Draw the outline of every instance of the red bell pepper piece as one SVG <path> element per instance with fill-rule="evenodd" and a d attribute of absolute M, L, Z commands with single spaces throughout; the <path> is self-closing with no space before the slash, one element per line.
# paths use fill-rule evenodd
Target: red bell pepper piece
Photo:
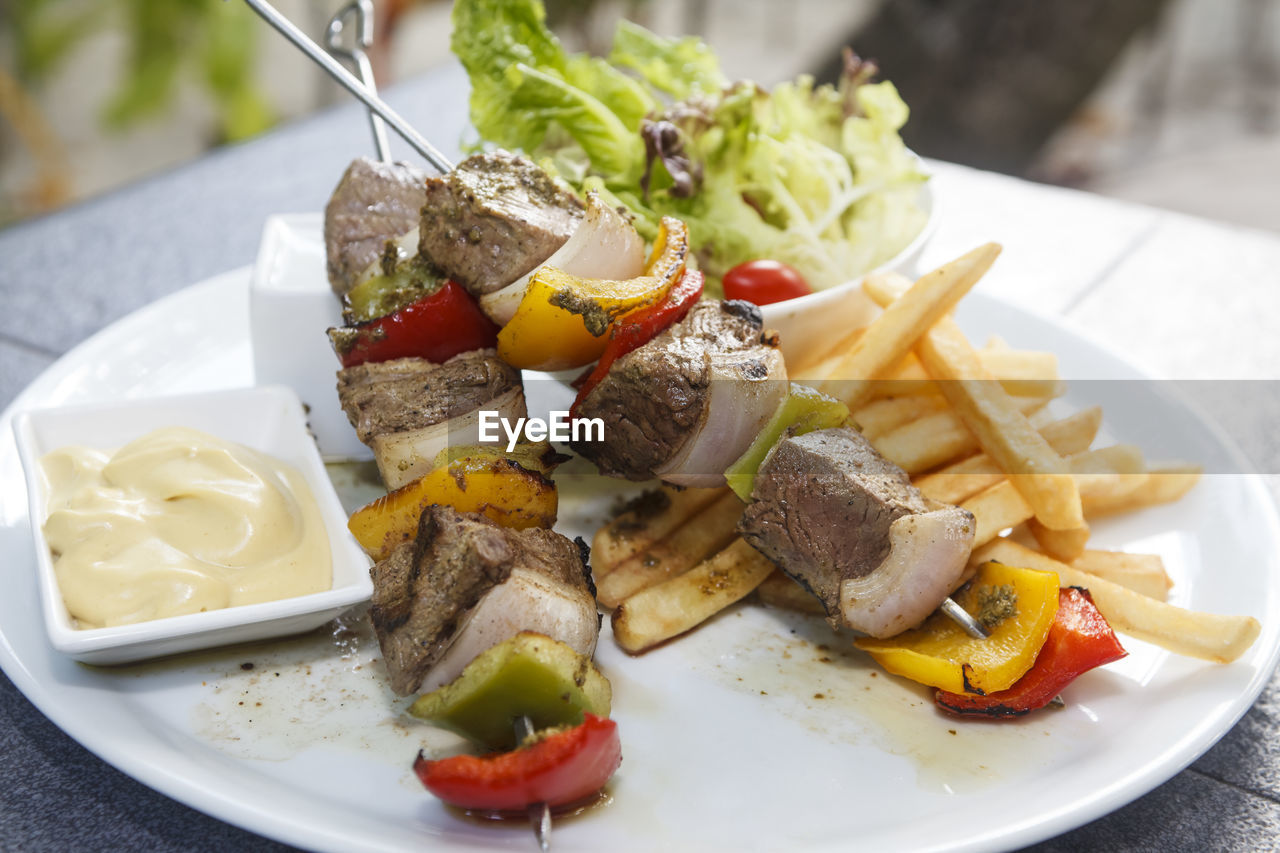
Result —
<path fill-rule="evenodd" d="M 421 357 L 438 364 L 462 352 L 496 346 L 498 327 L 482 312 L 474 298 L 458 284 L 450 279 L 435 292 L 389 315 L 347 328 L 355 331 L 354 340 L 342 347 L 339 356 L 344 368 L 368 362 L 378 362 L 407 357 Z"/>
<path fill-rule="evenodd" d="M 682 320 L 702 295 L 705 278 L 700 271 L 686 270 L 664 299 L 652 306 L 639 309 L 623 316 L 612 327 L 607 345 L 595 367 L 578 386 L 579 390 L 571 409 L 571 417 L 575 416 L 581 403 L 607 374 L 613 363 L 619 358 L 647 343 L 669 327 Z"/>
<path fill-rule="evenodd" d="M 1045 706 L 1079 675 L 1091 669 L 1122 658 L 1127 654 L 1104 617 L 1096 608 L 1088 591 L 1077 586 L 1059 590 L 1059 610 L 1044 645 L 1031 669 L 1010 688 L 985 695 L 959 694 L 938 690 L 934 700 L 943 709 L 959 715 L 999 718 L 1025 715 L 1031 711 Z"/>
<path fill-rule="evenodd" d="M 616 722 L 584 711 L 582 724 L 550 735 L 530 746 L 488 756 L 459 755 L 439 760 L 428 760 L 420 752 L 414 763 L 414 771 L 427 789 L 446 803 L 460 808 L 490 811 L 520 811 L 535 803 L 545 803 L 553 807 L 570 805 L 584 801 L 602 789 L 621 763 L 621 749 Z"/>

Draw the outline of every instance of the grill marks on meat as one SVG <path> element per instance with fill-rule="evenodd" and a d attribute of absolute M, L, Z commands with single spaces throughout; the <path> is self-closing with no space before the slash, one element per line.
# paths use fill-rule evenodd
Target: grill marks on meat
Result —
<path fill-rule="evenodd" d="M 421 207 L 425 198 L 425 174 L 405 163 L 387 164 L 360 157 L 350 164 L 326 205 L 324 220 L 324 232 L 328 276 L 333 290 L 341 297 L 354 287 L 359 276 L 382 255 L 386 242 L 408 233 L 418 226 Z"/>
<path fill-rule="evenodd" d="M 554 253 L 576 229 L 583 216 L 583 204 L 528 159 L 506 152 L 492 152 L 469 157 L 446 176 L 426 179 L 426 198 L 421 210 L 420 250 L 449 276 L 477 296 L 496 291 L 523 276 Z"/>
<path fill-rule="evenodd" d="M 673 458 L 700 427 L 707 413 L 713 376 L 733 372 L 744 381 L 771 381 L 782 361 L 774 340 L 762 332 L 763 323 L 759 308 L 746 302 L 708 300 L 696 304 L 685 318 L 643 346 L 615 361 L 607 375 L 579 406 L 578 417 L 603 419 L 605 441 L 575 444 L 573 450 L 593 461 L 604 474 L 638 480 L 653 478 L 654 471 Z"/>
<path fill-rule="evenodd" d="M 433 669 L 466 632 L 483 600 L 519 575 L 534 579 L 554 597 L 578 603 L 591 630 L 590 655 L 599 623 L 589 585 L 590 572 L 576 543 L 550 530 L 532 529 L 519 531 L 498 526 L 481 516 L 433 505 L 422 513 L 416 541 L 403 544 L 371 570 L 374 586 L 370 614 L 394 692 L 405 696 L 418 690 Z M 509 614 L 512 624 L 526 625 L 529 614 Z M 531 631 L 545 628 L 533 613 Z M 458 671 L 482 649 L 478 649 L 458 665 Z M 506 638 L 499 635 L 489 646 Z M 574 640 L 557 637 L 573 646 Z"/>
<path fill-rule="evenodd" d="M 499 359 L 494 350 L 479 350 L 456 355 L 441 365 L 419 358 L 406 358 L 377 363 L 366 363 L 338 371 L 338 392 L 341 405 L 362 442 L 369 444 L 379 435 L 430 426 L 476 409 L 503 393 L 521 385 L 520 372 Z"/>
<path fill-rule="evenodd" d="M 838 427 L 782 439 L 759 469 L 751 501 L 738 526 L 745 539 L 818 597 L 832 621 L 875 636 L 890 636 L 922 622 L 958 584 L 966 565 L 974 533 L 974 518 L 965 510 L 924 499 L 903 470 L 881 457 L 856 430 Z"/>

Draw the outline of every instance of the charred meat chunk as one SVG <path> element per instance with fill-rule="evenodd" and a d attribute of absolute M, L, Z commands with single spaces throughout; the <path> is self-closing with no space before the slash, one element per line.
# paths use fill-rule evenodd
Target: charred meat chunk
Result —
<path fill-rule="evenodd" d="M 507 286 L 547 259 L 570 237 L 582 219 L 584 208 L 579 200 L 528 159 L 502 151 L 475 155 L 462 162 L 447 176 L 427 179 L 425 204 L 421 210 L 420 251 L 452 278 L 477 297 Z"/>
<path fill-rule="evenodd" d="M 498 358 L 494 350 L 477 350 L 455 356 L 441 365 L 419 358 L 406 358 L 345 368 L 337 373 L 339 401 L 361 441 L 369 445 L 376 435 L 428 426 L 474 410 L 505 392 L 521 385 L 520 373 Z"/>
<path fill-rule="evenodd" d="M 820 599 L 833 624 L 847 626 L 879 638 L 891 636 L 921 623 L 961 581 L 976 528 L 972 513 L 924 498 L 902 469 L 880 456 L 858 431 L 843 426 L 782 439 L 759 468 L 750 502 L 738 526 L 745 539 Z"/>
<path fill-rule="evenodd" d="M 746 302 L 707 300 L 694 306 L 684 320 L 615 362 L 607 375 L 580 404 L 577 414 L 583 418 L 601 418 L 604 423 L 604 441 L 573 444 L 574 450 L 592 460 L 606 474 L 636 480 L 650 479 L 681 456 L 682 449 L 705 438 L 718 445 L 719 461 L 700 454 L 700 460 L 691 464 L 697 475 L 707 475 L 711 482 L 682 482 L 690 486 L 723 484 L 722 471 L 744 451 L 787 393 L 785 367 L 775 339 L 763 331 L 759 308 Z M 729 424 L 709 423 L 713 400 L 721 392 L 725 394 Z M 716 430 L 717 436 L 701 436 L 703 429 Z M 763 412 L 763 420 L 752 413 Z"/>
<path fill-rule="evenodd" d="M 324 234 L 328 277 L 334 292 L 342 297 L 358 283 L 358 278 L 383 254 L 386 243 L 408 233 L 418 226 L 421 208 L 425 197 L 425 174 L 405 163 L 387 164 L 359 157 L 350 164 L 326 205 L 324 219 Z"/>
<path fill-rule="evenodd" d="M 451 681 L 478 653 L 524 630 L 547 634 L 589 657 L 594 651 L 600 623 L 586 560 L 578 544 L 553 531 L 534 528 L 521 531 L 499 526 L 478 514 L 460 513 L 447 506 L 430 506 L 422 513 L 416 541 L 404 543 L 371 570 L 374 586 L 370 615 L 393 689 L 399 696 L 433 689 Z"/>
<path fill-rule="evenodd" d="M 493 350 L 478 350 L 457 355 L 440 365 L 417 357 L 354 366 L 338 372 L 338 395 L 342 407 L 360 440 L 371 447 L 387 489 L 396 489 L 431 470 L 439 452 L 447 447 L 478 443 L 480 408 L 492 409 L 508 419 L 526 416 L 520 372 L 499 359 Z"/>

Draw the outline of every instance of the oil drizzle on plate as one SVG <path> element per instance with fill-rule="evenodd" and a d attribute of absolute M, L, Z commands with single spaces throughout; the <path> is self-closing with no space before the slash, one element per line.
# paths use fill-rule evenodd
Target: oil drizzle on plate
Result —
<path fill-rule="evenodd" d="M 751 604 L 740 609 L 741 618 L 724 620 L 715 626 L 718 646 L 732 652 L 715 656 L 689 648 L 689 666 L 711 669 L 722 684 L 736 691 L 755 694 L 772 709 L 824 739 L 851 745 L 870 745 L 913 762 L 919 787 L 930 792 L 957 794 L 981 790 L 1016 777 L 1034 773 L 1071 739 L 1055 736 L 1059 712 L 1049 711 L 1016 720 L 999 722 L 961 720 L 935 709 L 930 689 L 887 674 L 868 657 L 850 646 L 850 636 L 839 634 L 818 618 Z"/>

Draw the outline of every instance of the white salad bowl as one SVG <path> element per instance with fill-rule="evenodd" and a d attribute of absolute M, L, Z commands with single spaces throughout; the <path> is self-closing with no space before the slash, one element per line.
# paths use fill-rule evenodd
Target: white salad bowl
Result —
<path fill-rule="evenodd" d="M 925 224 L 912 241 L 898 253 L 874 269 L 841 284 L 800 297 L 764 306 L 762 310 L 765 327 L 779 332 L 784 357 L 789 365 L 807 363 L 830 350 L 846 333 L 867 326 L 881 311 L 862 290 L 861 283 L 866 276 L 877 273 L 895 271 L 910 275 L 917 272 L 915 266 L 927 243 L 935 231 L 937 219 L 931 185 L 927 180 L 921 187 L 918 203 L 926 216 Z"/>
<path fill-rule="evenodd" d="M 57 650 L 85 663 L 118 664 L 215 646 L 293 634 L 316 628 L 371 596 L 370 561 L 346 529 L 347 519 L 308 429 L 298 395 L 285 387 L 258 387 L 189 395 L 27 411 L 15 416 L 14 428 L 27 486 L 44 619 L 50 644 Z M 39 460 L 48 452 L 74 444 L 112 451 L 151 431 L 166 426 L 186 426 L 256 449 L 296 468 L 312 492 L 324 524 L 332 559 L 332 587 L 325 591 L 272 601 L 159 619 L 124 626 L 77 629 L 60 592 L 43 526 L 48 514 L 48 491 Z"/>

